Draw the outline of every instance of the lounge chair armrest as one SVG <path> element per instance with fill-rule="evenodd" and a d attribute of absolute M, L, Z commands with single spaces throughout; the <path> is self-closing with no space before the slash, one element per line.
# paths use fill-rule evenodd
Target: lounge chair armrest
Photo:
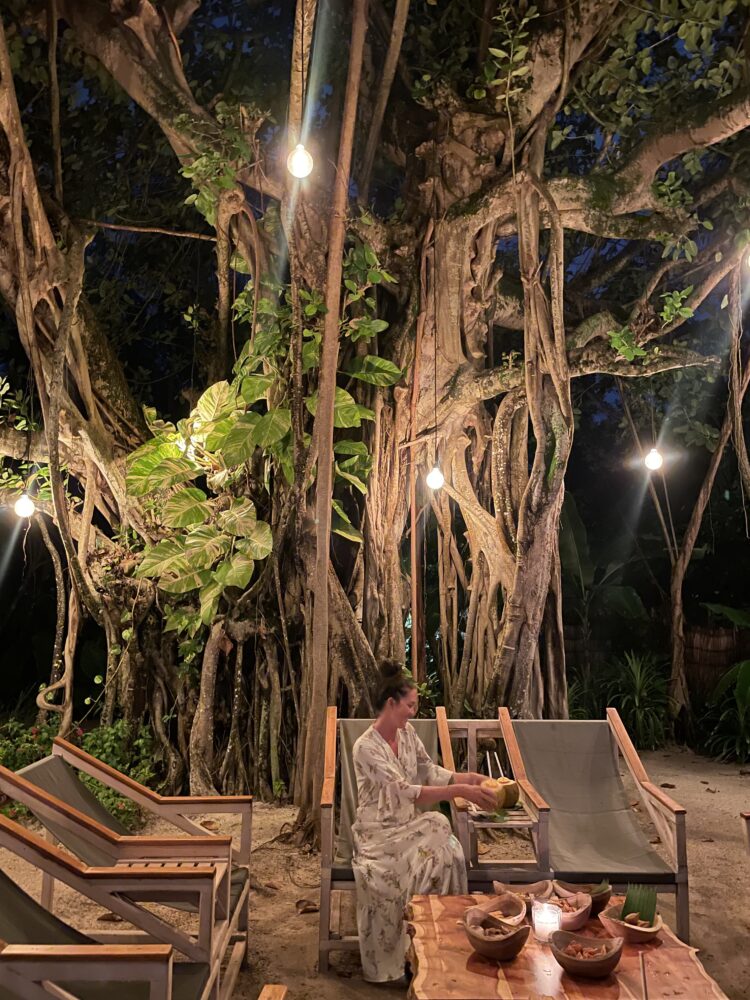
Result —
<path fill-rule="evenodd" d="M 520 778 L 516 780 L 520 791 L 527 803 L 537 812 L 549 812 L 550 808 L 548 804 L 527 778 Z"/>
<path fill-rule="evenodd" d="M 287 987 L 283 985 L 265 985 L 258 998 L 258 1000 L 286 1000 L 288 993 Z"/>
<path fill-rule="evenodd" d="M 334 803 L 335 781 L 333 778 L 326 778 L 323 783 L 321 797 L 321 808 L 332 808 Z"/>
<path fill-rule="evenodd" d="M 172 948 L 168 945 L 126 945 L 95 944 L 91 945 L 10 945 L 0 946 L 0 972 L 8 982 L 40 984 L 44 981 L 139 982 L 150 984 L 149 997 L 153 1000 L 171 1000 L 171 982 Z"/>
<path fill-rule="evenodd" d="M 118 860 L 156 860 L 185 861 L 190 860 L 207 862 L 231 863 L 232 851 L 232 838 L 227 836 L 209 835 L 202 837 L 196 835 L 180 837 L 164 836 L 120 836 L 114 848 Z"/>
<path fill-rule="evenodd" d="M 159 808 L 163 811 L 171 811 L 186 815 L 209 813 L 243 814 L 252 811 L 253 795 L 245 796 L 159 796 Z"/>
<path fill-rule="evenodd" d="M 658 801 L 668 810 L 675 815 L 686 814 L 686 809 L 666 794 L 658 787 L 651 782 L 647 782 L 641 782 L 641 787 L 645 794 Z"/>
<path fill-rule="evenodd" d="M 211 887 L 217 879 L 217 869 L 213 866 L 201 864 L 188 867 L 166 866 L 153 868 L 139 865 L 107 867 L 86 867 L 80 875 L 86 881 L 106 883 L 108 891 L 127 891 L 136 884 L 162 890 L 175 888 L 181 891 L 200 891 Z"/>
<path fill-rule="evenodd" d="M 337 728 L 337 711 L 335 706 L 329 706 L 327 710 L 324 752 L 324 769 L 321 793 L 321 808 L 332 808 L 334 803 L 335 791 L 336 756 Z"/>

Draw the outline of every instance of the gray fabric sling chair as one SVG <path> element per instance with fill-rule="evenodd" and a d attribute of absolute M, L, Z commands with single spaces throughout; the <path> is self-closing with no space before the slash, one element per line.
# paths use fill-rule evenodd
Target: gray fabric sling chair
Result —
<path fill-rule="evenodd" d="M 515 777 L 529 782 L 549 805 L 549 858 L 554 877 L 577 884 L 608 879 L 618 889 L 630 882 L 651 884 L 658 890 L 676 893 L 677 935 L 687 943 L 689 934 L 689 906 L 685 819 L 686 811 L 652 783 L 615 709 L 609 708 L 605 721 L 553 720 L 513 720 L 505 707 L 499 713 L 506 746 Z M 641 799 L 659 835 L 669 859 L 669 864 L 652 848 L 634 813 L 620 774 L 618 751 L 622 754 Z"/>
<path fill-rule="evenodd" d="M 36 869 L 64 883 L 80 894 L 132 924 L 134 929 L 96 932 L 99 942 L 122 944 L 147 942 L 167 945 L 167 954 L 173 949 L 197 964 L 207 966 L 212 998 L 230 998 L 239 972 L 247 957 L 247 932 L 237 930 L 237 909 L 233 909 L 228 848 L 223 862 L 204 863 L 196 861 L 177 863 L 166 860 L 125 862 L 115 865 L 88 865 L 21 825 L 0 814 L 0 846 L 22 858 Z M 168 908 L 177 904 L 187 904 L 196 915 L 195 919 L 174 924 L 169 918 L 169 909 L 154 910 L 143 906 L 143 902 L 160 904 Z M 48 913 L 54 926 L 54 917 L 43 905 L 34 903 L 34 913 Z M 0 909 L 4 905 L 0 895 Z"/>
<path fill-rule="evenodd" d="M 359 950 L 359 936 L 341 934 L 340 892 L 356 892 L 352 862 L 353 845 L 351 827 L 356 817 L 357 801 L 357 788 L 352 755 L 354 744 L 373 722 L 373 719 L 337 719 L 336 707 L 329 707 L 327 712 L 323 786 L 321 798 L 321 873 L 319 939 L 319 972 L 328 971 L 329 953 L 334 950 Z M 412 724 L 431 758 L 438 762 L 438 739 L 435 719 L 414 719 Z M 336 799 L 339 803 L 338 829 L 336 821 Z"/>
<path fill-rule="evenodd" d="M 53 983 L 76 1000 L 211 1000 L 217 996 L 207 963 L 173 963 L 171 947 L 164 945 L 123 946 L 100 944 L 52 915 L 28 895 L 4 873 L 0 870 L 0 1000 L 49 1000 L 50 994 L 41 983 Z"/>

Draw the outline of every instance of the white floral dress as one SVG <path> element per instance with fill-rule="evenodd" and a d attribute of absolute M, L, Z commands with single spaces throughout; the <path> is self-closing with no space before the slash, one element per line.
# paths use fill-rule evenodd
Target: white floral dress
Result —
<path fill-rule="evenodd" d="M 436 811 L 420 813 L 414 804 L 424 785 L 448 785 L 453 773 L 433 763 L 412 726 L 408 724 L 398 734 L 398 757 L 387 742 L 372 726 L 355 742 L 353 756 L 358 792 L 357 818 L 352 827 L 354 849 L 352 861 L 357 890 L 357 913 L 361 956 L 365 980 L 383 982 L 398 979 L 404 974 L 407 939 L 404 927 L 404 907 L 413 894 L 462 894 L 467 892 L 467 877 L 463 853 L 447 819 Z"/>

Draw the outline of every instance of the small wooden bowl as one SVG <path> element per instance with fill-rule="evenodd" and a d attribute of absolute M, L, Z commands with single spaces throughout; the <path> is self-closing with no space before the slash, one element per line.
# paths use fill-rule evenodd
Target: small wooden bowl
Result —
<path fill-rule="evenodd" d="M 599 920 L 611 936 L 622 936 L 627 943 L 647 943 L 655 939 L 663 929 L 663 922 L 661 916 L 657 912 L 653 926 L 644 928 L 629 924 L 619 918 L 622 908 L 619 903 L 609 907 L 599 914 Z"/>
<path fill-rule="evenodd" d="M 499 896 L 507 893 L 511 893 L 520 896 L 524 902 L 536 900 L 546 900 L 552 895 L 553 889 L 553 885 L 552 880 L 544 880 L 528 884 L 507 884 L 493 880 L 493 887 L 495 894 Z"/>
<path fill-rule="evenodd" d="M 491 914 L 506 924 L 518 925 L 524 920 L 527 910 L 527 906 L 524 900 L 514 892 L 505 892 L 471 909 L 481 910 L 487 914 Z"/>
<path fill-rule="evenodd" d="M 562 897 L 568 896 L 580 892 L 586 892 L 591 896 L 592 902 L 591 915 L 596 917 L 608 904 L 612 895 L 612 886 L 608 884 L 606 888 L 595 893 L 591 890 L 597 889 L 597 885 L 591 884 L 584 884 L 578 885 L 562 881 L 554 880 L 553 884 L 555 892 Z"/>
<path fill-rule="evenodd" d="M 570 893 L 565 892 L 564 897 L 561 893 L 559 898 L 563 898 L 568 902 L 576 905 L 576 910 L 572 912 L 566 912 L 561 910 L 561 929 L 567 931 L 574 931 L 579 929 L 585 925 L 589 918 L 592 904 L 592 897 L 584 892 Z"/>
<path fill-rule="evenodd" d="M 605 938 L 592 938 L 562 930 L 552 933 L 549 944 L 553 955 L 556 960 L 570 976 L 595 979 L 604 978 L 612 973 L 620 961 L 624 941 L 623 937 Z M 564 949 L 572 940 L 586 947 L 600 947 L 604 945 L 607 949 L 606 954 L 598 958 L 588 959 L 574 957 L 565 953 Z"/>
<path fill-rule="evenodd" d="M 464 916 L 463 926 L 468 940 L 474 950 L 484 957 L 494 961 L 508 961 L 517 957 L 529 937 L 531 927 L 527 924 L 516 926 L 501 921 L 489 914 L 484 912 L 480 927 L 498 927 L 509 931 L 506 935 L 500 938 L 488 940 L 476 931 L 476 925 L 469 926 L 468 919 L 475 915 L 479 907 L 471 907 Z"/>

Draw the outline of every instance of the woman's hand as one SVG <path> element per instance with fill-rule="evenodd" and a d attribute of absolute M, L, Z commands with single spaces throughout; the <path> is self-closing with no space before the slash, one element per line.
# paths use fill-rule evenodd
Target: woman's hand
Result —
<path fill-rule="evenodd" d="M 476 805 L 481 809 L 489 813 L 493 813 L 497 811 L 497 799 L 494 793 L 488 789 L 481 787 L 481 785 L 460 784 L 452 786 L 456 791 L 456 796 L 460 797 Z"/>
<path fill-rule="evenodd" d="M 475 772 L 469 772 L 467 773 L 462 773 L 457 775 L 456 780 L 459 783 L 475 786 L 481 785 L 484 780 L 486 780 L 486 776 Z"/>

